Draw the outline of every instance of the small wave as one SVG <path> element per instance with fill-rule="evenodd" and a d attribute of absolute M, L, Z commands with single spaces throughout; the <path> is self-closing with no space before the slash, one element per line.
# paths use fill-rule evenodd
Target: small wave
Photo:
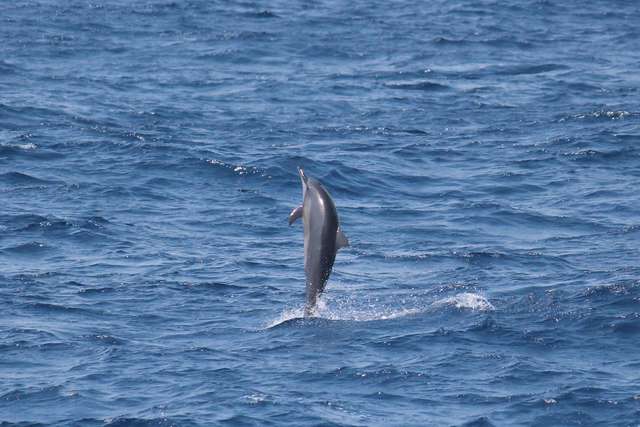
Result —
<path fill-rule="evenodd" d="M 345 126 L 333 126 L 317 127 L 316 130 L 322 133 L 329 133 L 341 135 L 361 134 L 370 135 L 428 135 L 427 131 L 415 128 L 397 128 L 385 126 L 376 126 L 372 127 L 361 125 L 347 125 Z M 370 147 L 372 143 L 370 142 L 363 145 L 354 144 L 351 146 L 343 148 L 346 150 L 353 151 L 360 151 L 364 148 Z"/>
<path fill-rule="evenodd" d="M 50 386 L 41 388 L 31 387 L 23 389 L 15 389 L 5 393 L 0 396 L 0 401 L 6 401 L 10 402 L 22 400 L 23 401 L 36 398 L 44 398 L 59 397 L 63 391 L 63 386 Z"/>
<path fill-rule="evenodd" d="M 446 46 L 449 45 L 455 46 L 460 45 L 476 45 L 474 44 L 504 47 L 517 47 L 523 49 L 527 49 L 532 47 L 532 44 L 526 41 L 517 39 L 511 36 L 503 37 L 483 39 L 470 39 L 466 38 L 460 39 L 441 37 L 437 37 L 431 40 L 435 44 Z"/>
<path fill-rule="evenodd" d="M 385 86 L 392 89 L 408 90 L 429 91 L 435 91 L 448 90 L 452 88 L 447 85 L 442 84 L 429 81 L 420 81 L 418 82 L 396 83 L 390 83 Z"/>
<path fill-rule="evenodd" d="M 459 426 L 463 427 L 493 427 L 494 425 L 489 419 L 488 417 L 484 416 L 477 418 L 464 423 Z"/>
<path fill-rule="evenodd" d="M 90 228 L 103 229 L 108 224 L 110 224 L 110 221 L 103 217 L 99 216 L 92 216 L 85 219 L 83 224 L 82 225 L 83 227 Z"/>
<path fill-rule="evenodd" d="M 453 45 L 462 44 L 468 43 L 468 41 L 461 39 L 453 39 L 440 36 L 439 36 L 432 39 L 432 42 L 436 44 L 441 44 L 445 45 L 449 44 Z"/>
<path fill-rule="evenodd" d="M 32 143 L 19 143 L 15 144 L 0 144 L 0 154 L 14 150 L 27 151 L 29 151 L 37 149 L 38 147 L 36 144 Z"/>
<path fill-rule="evenodd" d="M 563 122 L 569 120 L 618 120 L 625 119 L 631 117 L 636 117 L 640 116 L 640 112 L 631 112 L 624 110 L 603 110 L 605 109 L 583 113 L 579 113 L 561 117 L 558 121 Z"/>
<path fill-rule="evenodd" d="M 8 184 L 40 184 L 47 183 L 48 181 L 40 179 L 24 173 L 16 172 L 8 172 L 0 175 L 0 182 L 4 182 Z"/>
<path fill-rule="evenodd" d="M 133 427 L 169 427 L 179 425 L 193 425 L 190 423 L 185 423 L 184 420 L 178 420 L 166 417 L 146 419 L 147 418 L 138 418 L 120 417 L 122 418 L 110 419 L 106 419 L 105 427 L 122 427 L 126 426 Z"/>
<path fill-rule="evenodd" d="M 219 160 L 215 159 L 206 160 L 207 163 L 216 167 L 229 170 L 238 176 L 262 174 L 260 169 L 252 166 L 242 165 L 237 165 L 229 164 Z"/>
<path fill-rule="evenodd" d="M 26 243 L 4 248 L 0 250 L 0 252 L 7 254 L 20 255 L 37 255 L 46 251 L 50 248 L 43 243 L 34 241 Z"/>
<path fill-rule="evenodd" d="M 34 303 L 29 305 L 34 309 L 49 313 L 77 313 L 88 312 L 85 309 L 77 307 L 60 304 L 48 303 L 40 302 L 38 303 Z"/>
<path fill-rule="evenodd" d="M 636 158 L 638 154 L 634 147 L 630 149 L 610 150 L 606 151 L 602 150 L 586 149 L 562 153 L 563 156 L 574 161 L 603 161 L 618 160 L 623 161 Z"/>
<path fill-rule="evenodd" d="M 548 72 L 568 69 L 568 67 L 563 65 L 557 64 L 541 64 L 537 65 L 520 65 L 504 67 L 499 68 L 493 71 L 496 75 L 530 75 L 546 73 Z"/>
<path fill-rule="evenodd" d="M 255 392 L 247 395 L 244 395 L 242 398 L 245 402 L 251 405 L 258 405 L 268 403 L 270 400 L 266 394 Z"/>
<path fill-rule="evenodd" d="M 608 111 L 603 110 L 599 111 L 596 111 L 585 114 L 579 114 L 574 117 L 579 119 L 586 118 L 594 118 L 598 119 L 600 118 L 616 120 L 621 119 L 628 117 L 632 115 L 638 115 L 638 113 L 633 113 L 626 111 L 622 110 L 614 111 Z"/>
<path fill-rule="evenodd" d="M 261 10 L 263 11 L 255 12 L 250 12 L 243 14 L 247 17 L 252 18 L 279 18 L 279 16 L 275 13 L 269 10 Z"/>
<path fill-rule="evenodd" d="M 61 220 L 52 218 L 46 219 L 35 222 L 30 223 L 24 227 L 18 230 L 21 231 L 25 231 L 48 230 L 48 231 L 55 230 L 63 230 L 68 229 L 73 227 L 72 223 L 65 220 Z"/>
<path fill-rule="evenodd" d="M 17 157 L 33 159 L 40 159 L 44 160 L 63 157 L 63 155 L 50 149 L 44 149 L 32 142 L 27 142 L 33 135 L 29 133 L 23 133 L 10 139 L 18 141 L 19 142 L 4 143 L 0 143 L 0 157 L 5 157 L 10 158 Z"/>
<path fill-rule="evenodd" d="M 13 64 L 3 60 L 0 60 L 0 75 L 4 75 L 15 74 L 20 70 L 20 68 Z"/>
<path fill-rule="evenodd" d="M 95 334 L 87 335 L 83 336 L 84 339 L 91 342 L 102 345 L 111 346 L 119 346 L 125 344 L 124 340 L 105 333 Z"/>
<path fill-rule="evenodd" d="M 639 332 L 640 334 L 640 315 L 635 314 L 627 316 L 624 320 L 614 322 L 610 324 L 612 330 L 617 333 L 628 334 L 636 337 Z"/>
<path fill-rule="evenodd" d="M 494 311 L 495 307 L 483 296 L 473 293 L 465 293 L 456 294 L 457 295 L 439 300 L 434 303 L 434 306 L 452 306 L 459 309 L 468 309 L 480 311 Z"/>
<path fill-rule="evenodd" d="M 16 231 L 27 232 L 36 232 L 49 233 L 68 232 L 79 237 L 78 233 L 90 232 L 89 237 L 96 230 L 105 230 L 110 223 L 108 220 L 98 216 L 90 217 L 78 220 L 72 219 L 57 218 L 53 216 L 43 216 L 35 214 L 7 216 L 7 222 L 11 223 Z"/>
<path fill-rule="evenodd" d="M 116 290 L 116 289 L 112 287 L 100 287 L 98 288 L 89 288 L 80 290 L 77 294 L 81 296 L 88 297 L 98 295 L 102 295 L 109 294 L 117 291 Z"/>
<path fill-rule="evenodd" d="M 629 282 L 623 282 L 611 284 L 599 285 L 589 287 L 582 292 L 582 296 L 589 298 L 607 298 L 611 296 L 624 296 L 634 294 L 640 290 L 640 282 L 633 281 Z"/>

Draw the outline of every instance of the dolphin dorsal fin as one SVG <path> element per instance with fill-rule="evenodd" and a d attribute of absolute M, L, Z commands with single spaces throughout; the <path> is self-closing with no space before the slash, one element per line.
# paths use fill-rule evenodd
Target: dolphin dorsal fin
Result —
<path fill-rule="evenodd" d="M 297 219 L 302 217 L 303 213 L 303 207 L 302 205 L 293 209 L 289 216 L 288 220 L 289 224 L 290 225 L 297 220 Z"/>
<path fill-rule="evenodd" d="M 342 229 L 338 228 L 336 234 L 336 248 L 338 249 L 342 248 L 347 247 L 349 246 L 349 242 L 346 236 L 341 230 Z"/>

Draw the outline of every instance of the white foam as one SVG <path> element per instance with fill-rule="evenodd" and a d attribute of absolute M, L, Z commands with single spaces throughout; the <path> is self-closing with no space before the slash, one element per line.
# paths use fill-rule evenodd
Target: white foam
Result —
<path fill-rule="evenodd" d="M 0 146 L 4 147 L 15 148 L 23 150 L 35 150 L 37 147 L 37 145 L 33 143 L 28 143 L 24 144 L 0 144 Z"/>
<path fill-rule="evenodd" d="M 495 308 L 487 299 L 480 295 L 473 293 L 464 293 L 456 294 L 457 295 L 436 301 L 433 305 L 438 306 L 446 305 L 453 306 L 459 309 L 468 309 L 480 311 L 494 311 Z"/>
<path fill-rule="evenodd" d="M 425 309 L 380 306 L 375 304 L 370 304 L 364 307 L 340 306 L 321 306 L 319 303 L 316 313 L 319 317 L 330 320 L 343 320 L 360 322 L 364 322 L 395 319 L 419 313 L 425 311 Z"/>
<path fill-rule="evenodd" d="M 260 404 L 266 401 L 267 401 L 267 396 L 261 393 L 254 393 L 247 395 L 243 396 L 243 399 L 248 403 L 254 405 Z"/>

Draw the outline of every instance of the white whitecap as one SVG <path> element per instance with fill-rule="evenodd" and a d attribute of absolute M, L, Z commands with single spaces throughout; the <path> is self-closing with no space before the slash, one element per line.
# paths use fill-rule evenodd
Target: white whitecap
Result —
<path fill-rule="evenodd" d="M 439 306 L 446 305 L 455 307 L 459 309 L 468 309 L 480 311 L 494 311 L 495 307 L 484 297 L 477 294 L 464 292 L 457 295 L 439 300 L 434 303 L 434 306 Z"/>
<path fill-rule="evenodd" d="M 33 143 L 26 143 L 24 144 L 0 144 L 1 147 L 15 148 L 23 150 L 33 150 L 37 149 L 37 145 Z"/>
<path fill-rule="evenodd" d="M 385 320 L 389 320 L 403 317 L 419 313 L 425 311 L 424 309 L 416 308 L 395 307 L 373 304 L 369 304 L 364 306 L 336 305 L 328 305 L 323 301 L 318 304 L 316 316 L 329 320 L 338 320 L 362 322 Z"/>

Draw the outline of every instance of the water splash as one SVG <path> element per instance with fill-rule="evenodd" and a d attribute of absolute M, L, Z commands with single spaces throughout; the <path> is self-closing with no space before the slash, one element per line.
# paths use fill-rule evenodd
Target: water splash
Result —
<path fill-rule="evenodd" d="M 479 311 L 494 311 L 495 307 L 484 297 L 478 294 L 465 292 L 456 295 L 452 297 L 445 298 L 437 301 L 432 305 L 437 306 L 452 306 L 459 309 L 469 309 Z"/>
<path fill-rule="evenodd" d="M 461 310 L 466 309 L 474 311 L 494 311 L 495 307 L 484 297 L 478 294 L 465 292 L 429 303 L 422 302 L 417 298 L 405 298 L 398 304 L 379 303 L 375 300 L 369 300 L 361 303 L 350 297 L 330 297 L 320 298 L 313 318 L 334 321 L 349 321 L 362 322 L 391 320 L 436 311 L 444 307 L 453 307 Z M 277 318 L 269 322 L 264 328 L 268 329 L 286 322 L 304 318 L 304 307 L 285 309 Z"/>
<path fill-rule="evenodd" d="M 281 314 L 275 319 L 267 323 L 264 329 L 270 329 L 274 327 L 289 321 L 296 319 L 300 319 L 304 317 L 304 308 L 300 307 L 300 308 L 287 309 L 283 310 Z"/>

